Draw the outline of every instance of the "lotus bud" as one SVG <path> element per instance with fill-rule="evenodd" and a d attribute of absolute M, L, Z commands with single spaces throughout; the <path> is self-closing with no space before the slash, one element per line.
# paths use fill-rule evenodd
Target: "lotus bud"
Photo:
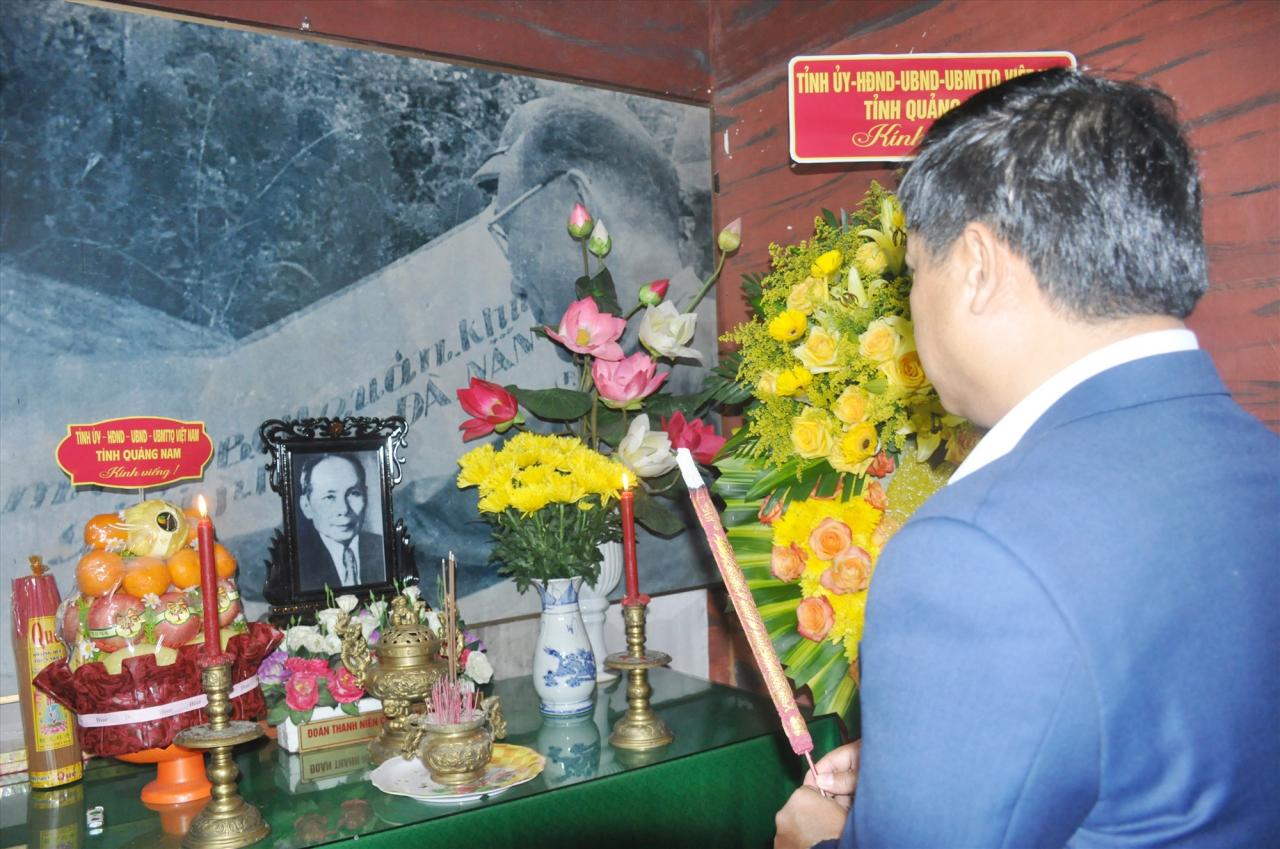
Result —
<path fill-rule="evenodd" d="M 741 217 L 735 219 L 723 228 L 720 232 L 717 240 L 720 250 L 725 253 L 730 253 L 738 249 L 741 243 Z"/>
<path fill-rule="evenodd" d="M 604 258 L 610 251 L 613 244 L 603 221 L 597 220 L 591 230 L 587 245 L 590 252 L 599 258 Z"/>
<path fill-rule="evenodd" d="M 590 235 L 594 222 L 588 210 L 580 203 L 575 203 L 570 215 L 567 226 L 569 234 L 575 239 L 580 240 Z"/>
<path fill-rule="evenodd" d="M 664 278 L 653 281 L 644 285 L 640 290 L 638 294 L 638 299 L 640 303 L 648 306 L 658 306 L 665 299 L 670 283 L 669 279 Z"/>

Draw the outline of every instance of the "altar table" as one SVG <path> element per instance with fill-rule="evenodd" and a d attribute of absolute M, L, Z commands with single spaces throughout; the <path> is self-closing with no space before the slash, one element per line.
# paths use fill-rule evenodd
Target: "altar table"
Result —
<path fill-rule="evenodd" d="M 255 849 L 295 849 L 351 841 L 360 849 L 427 847 L 610 847 L 768 847 L 774 834 L 773 817 L 803 776 L 803 760 L 791 753 L 769 699 L 660 668 L 652 673 L 654 709 L 674 731 L 675 741 L 661 750 L 634 752 L 611 748 L 607 738 L 614 722 L 626 711 L 625 678 L 598 690 L 595 712 L 574 723 L 541 718 L 530 678 L 511 679 L 495 684 L 510 728 L 506 742 L 534 748 L 547 758 L 542 775 L 485 799 L 461 804 L 429 803 L 383 793 L 369 783 L 364 744 L 303 755 L 288 754 L 266 739 L 237 749 L 241 794 L 259 809 L 273 830 Z M 139 792 L 155 770 L 110 760 L 91 761 L 81 788 L 53 814 L 40 806 L 38 793 L 9 792 L 0 804 L 0 849 L 53 845 L 94 849 L 179 847 L 181 829 L 200 805 L 159 813 L 146 809 L 139 800 Z M 819 756 L 841 743 L 838 719 L 828 715 L 809 722 Z M 84 812 L 102 805 L 105 821 L 99 833 L 88 832 Z M 27 823 L 11 825 L 18 818 L 21 794 L 27 796 Z"/>

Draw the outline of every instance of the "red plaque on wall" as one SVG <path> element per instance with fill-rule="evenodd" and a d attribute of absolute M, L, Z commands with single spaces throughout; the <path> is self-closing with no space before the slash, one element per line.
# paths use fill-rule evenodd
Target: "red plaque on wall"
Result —
<path fill-rule="evenodd" d="M 976 92 L 1022 74 L 1054 67 L 1076 67 L 1075 56 L 1066 52 L 796 56 L 788 66 L 791 159 L 801 163 L 893 161 L 907 160 L 934 120 Z"/>
<path fill-rule="evenodd" d="M 200 478 L 213 453 L 212 441 L 205 431 L 203 422 L 189 422 L 157 417 L 126 417 L 85 424 L 67 425 L 68 434 L 59 444 L 56 451 L 57 463 L 75 485 L 89 484 L 119 489 L 145 489 L 172 484 L 178 481 Z"/>

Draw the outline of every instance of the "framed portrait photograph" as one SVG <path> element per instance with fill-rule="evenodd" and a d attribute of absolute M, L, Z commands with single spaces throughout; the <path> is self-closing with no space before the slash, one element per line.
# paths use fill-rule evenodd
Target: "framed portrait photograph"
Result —
<path fill-rule="evenodd" d="M 281 496 L 282 522 L 273 544 L 264 591 L 274 618 L 302 614 L 326 605 L 326 589 L 332 593 L 383 594 L 416 572 L 406 526 L 394 516 L 392 490 L 400 480 L 407 425 L 401 417 L 382 419 L 352 417 L 343 419 L 268 420 L 259 427 L 264 450 L 272 456 L 268 466 L 270 485 Z"/>

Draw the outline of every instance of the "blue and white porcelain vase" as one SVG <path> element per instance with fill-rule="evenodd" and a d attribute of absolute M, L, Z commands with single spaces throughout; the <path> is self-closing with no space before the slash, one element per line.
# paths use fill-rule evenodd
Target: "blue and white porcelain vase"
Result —
<path fill-rule="evenodd" d="M 540 711 L 546 716 L 573 716 L 591 712 L 593 705 L 592 698 L 596 683 L 596 666 L 591 644 L 579 609 L 579 593 L 583 578 L 577 577 L 532 582 L 540 594 L 542 610 L 533 666 L 534 687 L 540 701 Z"/>

